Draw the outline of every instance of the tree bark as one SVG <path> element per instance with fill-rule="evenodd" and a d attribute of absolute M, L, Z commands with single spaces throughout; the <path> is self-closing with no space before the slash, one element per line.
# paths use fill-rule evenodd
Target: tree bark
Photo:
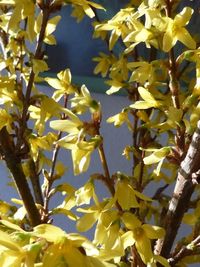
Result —
<path fill-rule="evenodd" d="M 0 149 L 2 156 L 6 163 L 7 167 L 11 173 L 19 194 L 23 202 L 29 218 L 30 222 L 33 227 L 41 223 L 40 215 L 38 210 L 36 206 L 32 195 L 28 184 L 22 168 L 21 161 L 20 157 L 16 155 L 15 146 L 12 138 L 9 134 L 6 129 L 6 127 L 5 127 L 1 129 L 0 134 Z"/>
<path fill-rule="evenodd" d="M 200 165 L 200 121 L 198 121 L 197 128 L 193 135 L 192 140 L 185 158 L 182 162 L 180 168 L 178 172 L 177 178 L 172 198 L 169 204 L 168 211 L 164 220 L 162 227 L 165 228 L 166 232 L 164 239 L 159 239 L 156 244 L 155 249 L 155 253 L 164 256 L 165 258 L 169 258 L 171 250 L 179 228 L 184 214 L 188 208 L 191 197 L 193 193 L 199 177 Z"/>

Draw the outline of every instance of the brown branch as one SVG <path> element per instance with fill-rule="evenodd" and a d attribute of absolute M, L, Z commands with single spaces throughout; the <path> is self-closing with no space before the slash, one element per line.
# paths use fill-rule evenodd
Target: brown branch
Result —
<path fill-rule="evenodd" d="M 110 175 L 108 166 L 104 150 L 103 143 L 101 143 L 98 149 L 100 158 L 102 165 L 102 166 L 104 170 L 104 181 L 108 188 L 112 196 L 114 196 L 115 192 L 114 185 L 113 187 L 113 182 Z"/>
<path fill-rule="evenodd" d="M 115 187 L 112 179 L 110 175 L 108 166 L 104 150 L 103 143 L 101 143 L 98 149 L 100 158 L 104 172 L 103 181 L 109 190 L 112 196 L 114 197 L 115 193 Z M 119 203 L 117 202 L 119 201 L 116 201 L 116 206 L 117 208 L 121 213 L 122 209 Z"/>
<path fill-rule="evenodd" d="M 152 199 L 159 200 L 162 198 L 162 194 L 165 189 L 169 186 L 169 184 L 165 184 L 165 185 L 158 188 L 154 194 L 152 198 Z"/>
<path fill-rule="evenodd" d="M 19 131 L 18 138 L 16 146 L 16 151 L 20 151 L 21 148 L 26 141 L 25 140 L 24 134 L 27 128 L 27 114 L 30 102 L 31 93 L 35 78 L 35 74 L 32 67 L 30 74 L 29 79 L 27 86 L 25 95 L 23 101 L 23 107 L 22 114 Z M 48 6 L 47 4 L 42 11 L 43 14 L 41 28 L 38 39 L 34 56 L 34 59 L 42 59 L 42 51 L 43 41 L 45 37 L 45 32 L 48 21 L 50 14 L 50 2 Z M 25 183 L 27 183 L 25 175 L 21 173 L 22 178 L 20 179 L 24 180 L 22 183 L 22 190 L 21 187 L 21 183 L 18 183 L 18 177 L 16 173 L 14 174 L 12 169 L 10 169 L 16 184 L 18 190 L 21 196 L 28 213 L 30 219 L 32 222 L 31 216 L 31 212 L 36 213 L 32 207 L 32 212 L 29 206 L 33 206 L 34 205 L 25 203 L 28 201 L 32 202 L 33 198 L 30 190 L 28 187 L 26 194 L 27 196 L 23 195 L 23 188 L 26 188 L 28 185 L 28 183 L 26 187 Z M 36 202 L 43 205 L 43 200 L 40 183 L 39 182 L 39 176 L 36 171 L 36 167 L 34 162 L 31 158 L 30 163 L 30 169 L 31 173 L 30 177 Z M 36 225 L 41 222 L 41 219 L 37 219 L 37 214 L 35 223 L 33 218 L 32 225 Z M 9 155 L 7 159 L 5 156 L 5 160 L 8 166 Z M 21 161 L 16 157 L 18 164 L 21 165 Z M 32 199 L 32 200 L 28 200 L 28 198 Z M 7 137 L 9 138 L 8 132 Z"/>
<path fill-rule="evenodd" d="M 49 220 L 49 209 L 48 209 L 50 197 L 49 196 L 54 180 L 53 177 L 55 169 L 57 159 L 60 148 L 56 143 L 54 150 L 53 151 L 52 162 L 52 166 L 49 175 L 48 183 L 47 184 L 44 193 L 44 201 L 43 210 L 44 212 L 43 217 L 43 221 L 45 222 Z M 62 132 L 59 132 L 57 140 L 59 140 L 61 138 Z"/>
<path fill-rule="evenodd" d="M 175 63 L 174 52 L 172 48 L 169 53 L 169 70 L 168 72 L 170 80 L 169 82 L 169 86 L 172 96 L 172 100 L 174 107 L 178 109 L 180 108 L 179 96 L 179 84 L 177 78 L 176 61 Z"/>
<path fill-rule="evenodd" d="M 6 129 L 6 127 L 5 127 L 1 129 L 0 134 L 0 145 L 1 153 L 6 163 L 6 164 L 12 175 L 18 191 L 20 195 L 26 209 L 30 222 L 32 226 L 35 226 L 41 223 L 40 215 L 33 198 L 29 187 L 25 176 L 22 167 L 20 157 L 17 156 L 15 152 L 15 146 L 12 139 Z"/>
<path fill-rule="evenodd" d="M 40 184 L 39 175 L 36 170 L 36 165 L 32 158 L 29 163 L 30 169 L 30 178 L 33 190 L 34 196 L 35 196 L 35 200 L 37 204 L 43 205 L 43 198 Z"/>
<path fill-rule="evenodd" d="M 200 251 L 199 252 L 200 236 L 198 236 L 198 237 L 194 239 L 191 243 L 186 246 L 184 246 L 180 249 L 178 253 L 169 259 L 170 266 L 172 266 L 172 267 L 176 265 L 180 260 L 187 256 L 196 255 L 198 255 Z"/>
<path fill-rule="evenodd" d="M 26 177 L 23 171 L 21 163 L 21 158 L 17 154 L 20 150 L 23 145 L 26 141 L 25 140 L 24 134 L 27 128 L 27 115 L 31 93 L 34 82 L 35 75 L 32 67 L 28 83 L 26 90 L 26 93 L 24 97 L 22 115 L 17 143 L 15 146 L 12 136 L 10 136 L 5 127 L 0 131 L 0 146 L 2 155 L 10 172 L 11 172 L 18 191 L 21 197 L 25 207 L 32 226 L 40 224 L 41 220 L 40 215 L 33 198 L 31 191 L 27 182 Z M 47 24 L 50 14 L 50 6 L 51 0 L 45 6 L 45 7 L 42 11 L 43 15 L 41 28 L 38 39 L 34 56 L 33 59 L 42 59 L 42 51 L 43 41 L 45 37 L 45 32 Z M 39 178 L 38 174 L 36 172 L 35 163 L 33 167 L 33 161 L 31 167 L 32 174 L 31 175 L 31 181 L 35 183 L 32 183 L 36 198 L 36 201 L 41 204 L 43 201 L 40 189 Z"/>
<path fill-rule="evenodd" d="M 52 159 L 52 163 L 50 171 L 48 176 L 49 176 L 48 182 L 46 187 L 45 190 L 44 195 L 44 199 L 43 212 L 44 210 L 43 219 L 44 221 L 48 221 L 49 217 L 49 212 L 48 208 L 50 197 L 50 193 L 54 180 L 53 178 L 55 170 L 57 160 L 60 148 L 57 144 L 56 144 L 53 151 Z M 68 100 L 68 96 L 70 96 L 66 94 L 65 96 L 64 94 L 64 108 L 67 108 Z M 57 141 L 62 138 L 62 133 L 63 132 L 59 131 L 57 139 Z M 64 119 L 62 120 L 69 118 L 64 114 L 62 114 L 61 119 Z"/>
<path fill-rule="evenodd" d="M 49 6 L 46 6 L 46 7 L 43 11 L 42 21 L 41 28 L 39 35 L 35 52 L 34 59 L 41 59 L 42 50 L 43 42 L 45 36 L 45 32 L 47 24 L 50 14 L 50 10 Z M 23 137 L 24 130 L 26 127 L 26 123 L 27 113 L 29 105 L 30 98 L 35 76 L 35 74 L 32 67 L 31 71 L 27 87 L 25 97 L 23 109 L 22 114 L 22 135 Z"/>
<path fill-rule="evenodd" d="M 200 152 L 200 121 L 198 121 L 197 129 L 193 135 L 192 140 L 185 158 L 182 162 L 177 176 L 177 179 L 172 198 L 170 202 L 166 216 L 164 219 L 163 228 L 165 228 L 166 232 L 165 238 L 158 240 L 155 249 L 155 254 L 160 254 L 165 257 L 168 258 L 179 228 L 184 214 L 188 208 L 192 194 L 194 191 L 197 180 L 198 177 L 195 177 L 195 174 L 199 173 L 200 165 L 199 166 Z"/>

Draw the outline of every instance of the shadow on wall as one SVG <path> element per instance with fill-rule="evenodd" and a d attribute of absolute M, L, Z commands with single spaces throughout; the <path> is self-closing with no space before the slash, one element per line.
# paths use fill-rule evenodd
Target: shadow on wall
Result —
<path fill-rule="evenodd" d="M 51 72 L 57 72 L 61 70 L 66 68 L 70 68 L 73 75 L 89 76 L 93 75 L 93 71 L 96 63 L 92 61 L 92 58 L 98 55 L 99 52 L 107 52 L 107 46 L 103 40 L 99 39 L 93 39 L 93 28 L 92 24 L 93 20 L 85 16 L 83 20 L 79 23 L 77 23 L 74 17 L 71 17 L 71 10 L 70 6 L 67 6 L 59 13 L 62 17 L 61 21 L 60 21 L 55 34 L 57 42 L 57 46 L 47 46 L 48 62 L 49 67 Z M 98 15 L 101 21 L 108 18 L 112 17 L 120 8 L 124 6 L 127 0 L 122 0 L 120 1 L 116 0 L 108 1 L 102 0 L 97 1 L 103 6 L 107 8 L 108 11 L 98 11 Z"/>
<path fill-rule="evenodd" d="M 93 39 L 93 28 L 92 24 L 93 20 L 85 16 L 83 20 L 79 23 L 76 22 L 75 18 L 71 17 L 71 10 L 70 6 L 67 6 L 59 13 L 62 17 L 61 21 L 60 21 L 55 34 L 57 41 L 57 46 L 47 46 L 48 62 L 50 68 L 50 72 L 58 72 L 66 68 L 70 68 L 73 75 L 92 76 L 95 65 L 95 62 L 92 61 L 92 58 L 97 56 L 99 52 L 107 52 L 108 50 L 107 46 L 103 40 L 99 39 Z M 97 12 L 99 17 L 101 21 L 111 18 L 121 8 L 125 6 L 128 1 L 126 0 L 113 0 L 111 1 L 101 0 L 96 1 L 107 9 L 107 12 L 99 10 Z M 189 6 L 194 9 L 194 13 L 192 17 L 191 22 L 189 27 L 192 33 L 199 32 L 200 20 L 199 12 L 200 8 L 200 1 L 198 0 L 188 1 L 190 0 L 182 0 L 179 9 L 179 13 L 185 6 Z M 120 43 L 116 48 L 116 55 L 121 48 Z M 144 51 L 144 46 L 140 48 Z M 177 47 L 177 52 L 179 49 Z"/>

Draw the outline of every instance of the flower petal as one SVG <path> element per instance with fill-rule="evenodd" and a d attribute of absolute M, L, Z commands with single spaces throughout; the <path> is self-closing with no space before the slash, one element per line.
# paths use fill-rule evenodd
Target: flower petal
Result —
<path fill-rule="evenodd" d="M 185 28 L 180 28 L 178 32 L 176 33 L 177 39 L 181 42 L 186 46 L 191 49 L 195 49 L 196 47 L 196 43 L 189 33 Z"/>
<path fill-rule="evenodd" d="M 142 227 L 146 234 L 148 238 L 153 239 L 158 239 L 162 238 L 165 234 L 165 230 L 163 228 L 156 226 L 145 224 L 143 225 L 142 226 Z"/>

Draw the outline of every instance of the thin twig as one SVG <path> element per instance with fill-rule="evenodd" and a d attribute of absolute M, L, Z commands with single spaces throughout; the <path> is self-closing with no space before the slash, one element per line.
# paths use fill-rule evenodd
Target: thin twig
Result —
<path fill-rule="evenodd" d="M 56 143 L 54 150 L 53 149 L 52 162 L 52 166 L 49 175 L 48 183 L 47 183 L 44 194 L 44 202 L 43 209 L 44 213 L 43 218 L 44 216 L 43 221 L 48 221 L 48 208 L 50 197 L 49 199 L 49 194 L 50 192 L 54 181 L 53 178 L 54 173 L 57 159 L 60 148 Z M 59 131 L 57 140 L 59 140 L 61 138 L 62 132 L 60 132 Z"/>
<path fill-rule="evenodd" d="M 198 255 L 199 253 L 200 237 L 199 235 L 198 237 L 194 239 L 191 243 L 186 246 L 184 246 L 179 250 L 177 254 L 172 257 L 168 260 L 170 264 L 171 267 L 172 265 L 172 267 L 176 265 L 180 260 L 187 256 L 192 255 Z M 198 251 L 196 251 L 197 245 L 198 247 Z"/>
<path fill-rule="evenodd" d="M 114 185 L 113 180 L 110 175 L 110 174 L 107 161 L 105 154 L 104 148 L 103 145 L 103 141 L 102 139 L 102 143 L 99 145 L 98 150 L 101 162 L 104 172 L 104 177 L 103 182 L 105 183 L 109 190 L 112 196 L 114 197 L 115 193 L 115 189 Z M 116 202 L 116 206 L 121 213 L 122 209 L 117 200 Z M 99 135 L 100 135 L 99 131 L 99 127 L 97 130 L 98 134 Z"/>
<path fill-rule="evenodd" d="M 49 196 L 54 180 L 53 178 L 55 170 L 57 160 L 60 148 L 61 147 L 56 144 L 54 150 L 53 149 L 52 162 L 51 169 L 50 169 L 48 182 L 46 188 L 45 187 L 44 198 L 44 207 L 43 205 L 44 217 L 45 217 L 44 221 L 48 220 L 48 207 L 50 198 Z M 64 108 L 67 108 L 68 100 L 68 94 L 64 95 Z M 57 139 L 57 141 L 62 138 L 62 133 L 63 132 L 59 131 Z M 61 117 L 63 119 L 67 119 L 67 118 L 64 113 Z"/>
<path fill-rule="evenodd" d="M 104 169 L 104 175 L 105 179 L 104 179 L 107 186 L 109 190 L 113 197 L 115 193 L 114 185 L 113 187 L 113 182 L 110 175 L 107 162 L 104 150 L 103 144 L 100 144 L 99 149 L 98 147 L 99 154 L 103 169 Z"/>
<path fill-rule="evenodd" d="M 48 21 L 50 14 L 50 10 L 48 6 L 43 10 L 43 12 L 41 28 L 39 35 L 35 52 L 34 59 L 40 59 L 41 57 L 43 42 L 45 36 L 45 32 Z M 30 98 L 35 76 L 35 74 L 32 67 L 31 71 L 27 87 L 25 97 L 23 109 L 22 114 L 22 138 L 26 127 L 26 123 L 27 113 L 29 105 Z"/>

